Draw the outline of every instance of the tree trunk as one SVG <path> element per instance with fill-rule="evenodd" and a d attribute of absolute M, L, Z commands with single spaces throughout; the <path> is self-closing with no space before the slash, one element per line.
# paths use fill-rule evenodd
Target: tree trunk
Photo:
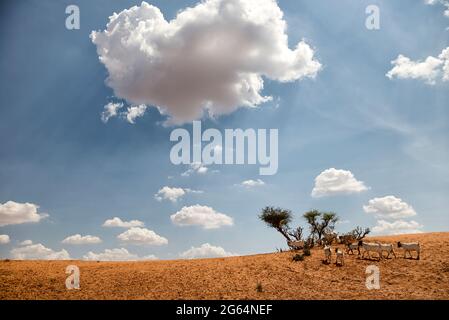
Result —
<path fill-rule="evenodd" d="M 285 237 L 287 241 L 291 241 L 291 239 L 285 231 L 280 228 L 276 229 Z"/>

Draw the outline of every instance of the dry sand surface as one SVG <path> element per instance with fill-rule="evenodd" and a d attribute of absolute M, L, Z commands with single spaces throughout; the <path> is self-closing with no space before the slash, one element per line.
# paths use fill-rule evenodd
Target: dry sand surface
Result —
<path fill-rule="evenodd" d="M 359 259 L 356 255 L 347 256 L 343 267 L 322 264 L 323 254 L 322 249 L 313 249 L 312 254 L 302 262 L 292 262 L 293 252 L 273 253 L 248 256 L 210 259 L 136 262 L 41 261 L 0 261 L 0 299 L 449 299 L 449 232 L 370 238 L 389 243 L 394 243 L 398 259 L 385 259 L 379 262 Z M 396 249 L 397 240 L 406 241 L 420 241 L 422 248 L 421 260 L 404 259 L 402 249 Z M 378 265 L 381 273 L 381 290 L 368 290 L 365 285 L 365 268 L 371 264 Z M 70 264 L 79 265 L 81 289 L 68 291 L 65 287 L 65 267 Z M 256 290 L 257 284 L 261 284 L 262 292 Z"/>

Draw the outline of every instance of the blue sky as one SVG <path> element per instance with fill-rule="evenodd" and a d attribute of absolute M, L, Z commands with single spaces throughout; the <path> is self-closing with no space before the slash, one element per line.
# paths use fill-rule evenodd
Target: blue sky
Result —
<path fill-rule="evenodd" d="M 8 224 L 0 227 L 0 234 L 9 235 L 10 243 L 0 244 L 0 257 L 10 257 L 12 250 L 28 239 L 57 251 L 66 249 L 72 258 L 80 258 L 87 253 L 122 247 L 139 256 L 154 255 L 163 259 L 178 258 L 182 252 L 205 243 L 224 248 L 227 252 L 241 254 L 268 252 L 286 245 L 281 236 L 258 220 L 257 216 L 263 206 L 272 205 L 291 209 L 295 215 L 295 223 L 305 224 L 299 216 L 311 208 L 336 211 L 344 222 L 337 229 L 343 232 L 358 225 L 374 227 L 379 219 L 362 209 L 371 199 L 392 195 L 411 205 L 416 213 L 411 219 L 420 224 L 420 231 L 447 231 L 449 227 L 449 170 L 447 166 L 449 159 L 449 81 L 440 81 L 430 85 L 421 79 L 390 79 L 384 75 L 392 68 L 391 61 L 401 54 L 415 61 L 438 56 L 449 44 L 449 22 L 441 5 L 425 5 L 424 0 L 366 1 L 277 1 L 288 27 L 287 32 L 290 49 L 303 39 L 314 49 L 315 58 L 323 65 L 316 77 L 286 83 L 265 79 L 262 93 L 275 98 L 254 108 L 242 108 L 216 119 L 202 118 L 203 128 L 279 128 L 279 169 L 275 176 L 258 176 L 258 166 L 212 166 L 206 174 L 180 175 L 189 168 L 170 164 L 169 153 L 173 144 L 169 139 L 170 132 L 177 127 L 191 128 L 191 124 L 164 126 L 166 117 L 152 106 L 132 124 L 117 117 L 103 123 L 99 118 L 104 106 L 111 101 L 122 101 L 105 82 L 109 72 L 100 61 L 96 49 L 88 35 L 94 30 L 104 30 L 110 14 L 138 5 L 139 1 L 30 1 L 3 3 L 0 22 L 3 33 L 0 43 L 1 60 L 0 155 L 0 202 L 33 203 L 50 216 L 36 223 Z M 311 196 L 315 177 L 328 168 L 347 170 L 370 189 L 360 192 L 315 198 Z M 169 217 L 183 207 L 197 204 L 207 206 L 233 218 L 234 224 L 215 229 L 205 229 L 198 226 L 179 227 Z M 144 222 L 147 228 L 168 239 L 168 244 L 159 246 L 123 244 L 116 237 L 127 229 L 101 227 L 104 221 L 113 217 Z M 165 186 L 200 190 L 204 193 L 188 193 L 176 202 L 156 200 L 153 195 Z M 183 8 L 194 5 L 196 1 L 148 1 L 161 10 L 166 19 L 171 19 Z M 80 30 L 66 30 L 65 25 L 65 7 L 74 3 L 80 7 Z M 365 29 L 365 7 L 374 3 L 380 7 L 380 30 Z M 62 239 L 74 234 L 99 236 L 103 241 L 99 244 L 75 245 L 61 244 Z M 237 185 L 248 179 L 262 179 L 266 185 L 252 188 Z"/>

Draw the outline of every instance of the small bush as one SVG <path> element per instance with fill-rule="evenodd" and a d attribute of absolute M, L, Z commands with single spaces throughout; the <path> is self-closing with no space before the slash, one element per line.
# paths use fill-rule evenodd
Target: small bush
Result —
<path fill-rule="evenodd" d="M 263 292 L 263 288 L 261 283 L 258 283 L 256 287 L 256 291 L 259 292 Z"/>
<path fill-rule="evenodd" d="M 313 248 L 314 246 L 314 241 L 313 237 L 309 237 L 305 242 L 304 249 L 308 248 L 309 249 Z"/>
<path fill-rule="evenodd" d="M 300 254 L 295 254 L 292 259 L 292 260 L 296 262 L 299 261 L 303 261 L 304 259 L 304 255 Z"/>
<path fill-rule="evenodd" d="M 311 252 L 309 248 L 305 248 L 303 251 L 304 256 L 310 256 L 311 254 Z"/>

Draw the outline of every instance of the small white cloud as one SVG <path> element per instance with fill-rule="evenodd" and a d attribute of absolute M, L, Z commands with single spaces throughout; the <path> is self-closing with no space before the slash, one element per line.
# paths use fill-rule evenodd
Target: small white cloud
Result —
<path fill-rule="evenodd" d="M 79 234 L 75 234 L 66 238 L 62 241 L 62 243 L 67 244 L 77 245 L 92 244 L 97 244 L 102 242 L 102 240 L 98 237 L 89 235 L 83 236 Z"/>
<path fill-rule="evenodd" d="M 248 179 L 250 180 L 246 180 L 241 183 L 242 186 L 249 188 L 263 186 L 265 185 L 265 182 L 260 179 L 255 179 L 257 180 Z"/>
<path fill-rule="evenodd" d="M 13 201 L 9 201 L 3 204 L 0 203 L 0 226 L 27 223 L 35 223 L 49 216 L 45 213 L 38 213 L 39 206 L 31 203 L 18 203 Z"/>
<path fill-rule="evenodd" d="M 399 55 L 391 64 L 395 66 L 385 75 L 391 79 L 395 78 L 402 79 L 414 79 L 423 80 L 429 84 L 435 84 L 437 80 L 448 81 L 449 79 L 449 47 L 446 47 L 437 57 L 429 56 L 423 61 L 414 61 L 403 55 Z"/>
<path fill-rule="evenodd" d="M 261 95 L 265 78 L 281 82 L 291 82 L 307 78 L 314 78 L 321 68 L 321 64 L 316 60 L 314 49 L 302 40 L 291 50 L 288 45 L 287 25 L 282 12 L 275 0 L 241 0 L 237 1 L 217 0 L 204 0 L 194 6 L 179 11 L 173 19 L 167 21 L 159 9 L 145 2 L 111 15 L 105 31 L 92 31 L 91 36 L 92 41 L 96 46 L 99 59 L 105 66 L 108 72 L 107 85 L 111 87 L 117 97 L 125 99 L 132 104 L 144 104 L 157 107 L 161 114 L 167 114 L 169 123 L 178 124 L 201 118 L 204 113 L 213 116 L 230 113 L 241 107 L 255 107 L 271 99 L 271 97 Z"/>
<path fill-rule="evenodd" d="M 193 205 L 195 206 L 183 207 L 181 210 L 170 216 L 171 221 L 175 224 L 181 226 L 190 226 L 195 225 L 200 226 L 205 229 L 214 229 L 219 228 L 223 226 L 233 226 L 233 219 L 225 214 L 217 212 L 211 207 L 198 205 Z"/>
<path fill-rule="evenodd" d="M 25 240 L 23 241 L 18 245 L 23 246 L 27 246 L 33 244 L 32 240 Z"/>
<path fill-rule="evenodd" d="M 389 222 L 384 220 L 378 220 L 376 226 L 372 228 L 373 233 L 380 234 L 395 234 L 418 233 L 422 233 L 421 227 L 424 227 L 417 222 L 413 220 L 409 222 L 402 220 L 398 220 L 393 222 Z"/>
<path fill-rule="evenodd" d="M 417 215 L 412 206 L 408 204 L 401 199 L 391 195 L 380 198 L 376 198 L 369 200 L 368 204 L 363 206 L 364 212 L 374 214 L 376 217 L 384 219 L 398 219 L 410 217 Z"/>
<path fill-rule="evenodd" d="M 180 198 L 186 193 L 183 188 L 177 188 L 175 187 L 171 188 L 167 186 L 165 186 L 159 190 L 155 195 L 156 200 L 161 201 L 165 199 L 170 201 L 175 202 Z"/>
<path fill-rule="evenodd" d="M 180 175 L 186 177 L 187 177 L 193 174 L 193 173 L 200 174 L 205 174 L 208 172 L 208 168 L 204 165 L 203 164 L 198 162 L 194 162 L 189 165 L 191 167 Z"/>
<path fill-rule="evenodd" d="M 6 244 L 10 242 L 10 238 L 9 235 L 3 234 L 1 235 L 0 236 L 0 244 Z"/>
<path fill-rule="evenodd" d="M 329 168 L 320 173 L 315 179 L 315 185 L 311 193 L 312 197 L 320 197 L 336 195 L 341 194 L 346 194 L 359 193 L 368 190 L 369 188 L 365 186 L 364 182 L 357 180 L 354 176 L 351 171 L 335 169 L 336 168 Z"/>
<path fill-rule="evenodd" d="M 117 227 L 124 228 L 139 227 L 143 227 L 144 225 L 145 224 L 141 221 L 137 220 L 125 221 L 123 221 L 119 218 L 118 217 L 114 217 L 114 218 L 106 220 L 103 224 L 102 226 L 105 227 Z"/>
<path fill-rule="evenodd" d="M 101 114 L 101 119 L 103 123 L 107 123 L 111 117 L 112 118 L 118 116 L 118 110 L 122 108 L 123 107 L 123 103 L 114 103 L 110 102 L 104 106 L 104 110 Z"/>
<path fill-rule="evenodd" d="M 237 255 L 229 252 L 226 252 L 222 247 L 210 245 L 209 243 L 204 243 L 206 244 L 203 244 L 199 247 L 192 247 L 184 252 L 181 253 L 179 257 L 187 259 L 204 258 L 225 257 L 231 256 L 233 256 Z"/>
<path fill-rule="evenodd" d="M 13 259 L 22 260 L 67 260 L 71 259 L 67 251 L 63 249 L 60 251 L 55 251 L 40 244 L 32 244 L 15 248 L 11 250 L 11 255 Z"/>
<path fill-rule="evenodd" d="M 190 193 L 197 193 L 195 194 L 203 193 L 202 191 L 189 189 L 190 188 L 184 188 L 186 189 L 181 188 L 171 187 L 165 186 L 162 188 L 154 195 L 156 200 L 160 201 L 164 200 L 168 200 L 172 202 L 177 202 L 178 199 L 182 198 L 185 194 Z"/>
<path fill-rule="evenodd" d="M 136 118 L 141 117 L 144 115 L 147 108 L 147 106 L 145 105 L 140 105 L 136 106 L 132 106 L 127 108 L 126 118 L 129 123 L 134 124 Z"/>
<path fill-rule="evenodd" d="M 106 249 L 102 252 L 98 253 L 90 252 L 83 256 L 83 260 L 96 261 L 127 261 L 148 260 L 156 260 L 157 258 L 156 256 L 152 255 L 141 257 L 135 254 L 130 253 L 127 249 L 123 248 L 115 248 L 113 249 Z"/>
<path fill-rule="evenodd" d="M 155 246 L 163 245 L 168 243 L 167 239 L 157 234 L 153 231 L 145 228 L 134 227 L 118 235 L 117 238 L 124 243 L 130 244 L 141 245 L 157 245 Z"/>

